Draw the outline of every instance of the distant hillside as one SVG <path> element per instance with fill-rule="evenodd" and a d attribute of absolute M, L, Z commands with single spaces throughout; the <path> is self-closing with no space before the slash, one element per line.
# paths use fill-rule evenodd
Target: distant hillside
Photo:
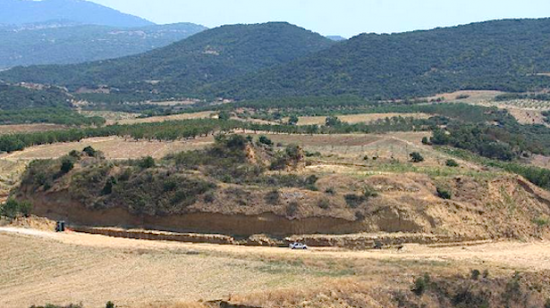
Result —
<path fill-rule="evenodd" d="M 346 38 L 341 36 L 336 35 L 334 36 L 328 36 L 326 37 L 334 41 L 342 41 L 347 40 Z"/>
<path fill-rule="evenodd" d="M 70 20 L 84 24 L 104 25 L 118 27 L 140 27 L 153 25 L 153 23 L 141 18 L 120 12 L 115 10 L 92 2 L 80 0 L 43 0 L 39 1 L 27 0 L 0 0 L 2 9 L 0 11 L 0 23 L 17 25 L 31 23 L 44 22 L 52 20 Z"/>
<path fill-rule="evenodd" d="M 532 20 L 507 20 L 478 23 L 462 26 L 389 35 L 363 34 L 335 45 L 331 48 L 288 64 L 215 87 L 212 92 L 221 96 L 237 98 L 315 95 L 355 94 L 370 98 L 397 98 L 427 95 L 463 89 L 485 89 L 511 91 L 522 91 L 549 87 L 550 79 L 536 74 L 550 72 L 549 46 L 550 42 L 550 19 Z"/>
<path fill-rule="evenodd" d="M 265 24 L 225 26 L 202 32 L 178 43 L 140 55 L 111 60 L 76 65 L 17 68 L 2 73 L 0 77 L 9 80 L 23 80 L 31 82 L 63 85 L 75 90 L 86 86 L 107 85 L 119 92 L 148 95 L 154 93 L 161 95 L 186 94 L 195 93 L 205 86 L 217 82 L 226 80 L 292 61 L 304 56 L 330 47 L 334 42 L 320 35 L 286 23 L 269 23 Z"/>
<path fill-rule="evenodd" d="M 0 39 L 3 43 L 0 47 L 0 69 L 22 65 L 63 64 L 79 63 L 120 57 L 130 55 L 137 54 L 165 46 L 193 35 L 206 29 L 205 27 L 189 23 L 184 23 L 169 25 L 156 25 L 138 28 L 118 28 L 106 26 L 90 25 L 83 25 L 65 21 L 51 21 L 53 22 L 28 24 L 16 26 L 0 26 Z"/>

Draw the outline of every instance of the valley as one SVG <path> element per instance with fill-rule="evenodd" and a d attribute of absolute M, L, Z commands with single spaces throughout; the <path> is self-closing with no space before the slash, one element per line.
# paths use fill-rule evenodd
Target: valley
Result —
<path fill-rule="evenodd" d="M 0 72 L 0 307 L 37 308 L 141 307 L 146 308 L 405 307 L 409 308 L 468 307 L 550 308 L 550 103 L 547 50 L 550 19 L 510 19 L 392 34 L 364 33 L 351 38 L 329 37 L 286 22 L 224 25 L 210 29 L 190 23 L 161 25 L 87 1 L 47 0 L 32 3 L 9 0 L 11 10 L 27 12 L 19 23 L 0 11 L 0 40 L 15 48 L 5 57 L 0 46 L 0 67 L 17 66 Z M 74 20 L 48 19 L 52 16 L 74 15 Z"/>

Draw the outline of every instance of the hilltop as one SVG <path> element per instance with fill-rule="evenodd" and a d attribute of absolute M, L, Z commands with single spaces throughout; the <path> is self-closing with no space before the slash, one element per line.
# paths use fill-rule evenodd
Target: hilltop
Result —
<path fill-rule="evenodd" d="M 132 93 L 139 97 L 153 93 L 169 96 L 180 94 L 192 94 L 198 92 L 203 86 L 233 78 L 285 63 L 315 52 L 328 48 L 332 45 L 332 41 L 320 35 L 287 23 L 268 23 L 264 24 L 224 26 L 202 32 L 187 39 L 163 48 L 139 55 L 112 60 L 88 63 L 77 65 L 16 68 L 4 73 L 1 78 L 12 80 L 23 80 L 41 83 L 64 85 L 73 90 L 86 86 L 108 85 L 121 93 Z"/>
<path fill-rule="evenodd" d="M 69 20 L 80 23 L 85 24 L 103 25 L 117 27 L 140 27 L 153 25 L 153 23 L 142 18 L 127 14 L 118 11 L 89 1 L 77 0 L 43 0 L 39 1 L 25 0 L 2 0 L 2 9 L 0 12 L 0 24 L 12 24 L 17 25 L 31 23 L 47 22 L 53 20 Z"/>
<path fill-rule="evenodd" d="M 95 25 L 86 25 L 68 21 L 53 21 L 49 22 L 7 26 L 0 27 L 0 39 L 5 43 L 0 46 L 0 68 L 7 68 L 17 66 L 56 64 L 70 64 L 115 58 L 142 53 L 157 48 L 163 47 L 205 30 L 205 27 L 190 23 L 183 23 L 167 25 L 156 25 L 134 28 L 129 28 Z"/>
<path fill-rule="evenodd" d="M 547 85 L 548 77 L 539 75 L 550 71 L 550 62 L 546 56 L 546 47 L 550 41 L 547 34 L 550 29 L 550 19 L 531 20 L 505 20 L 477 23 L 455 27 L 395 34 L 363 34 L 335 45 L 330 48 L 285 65 L 214 87 L 214 93 L 220 96 L 241 99 L 245 98 L 264 97 L 318 95 L 355 94 L 370 98 L 396 98 L 419 97 L 465 89 L 515 91 L 537 90 Z"/>

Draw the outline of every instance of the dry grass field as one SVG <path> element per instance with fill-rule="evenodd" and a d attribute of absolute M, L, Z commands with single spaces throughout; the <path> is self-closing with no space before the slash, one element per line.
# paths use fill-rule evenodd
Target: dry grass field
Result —
<path fill-rule="evenodd" d="M 137 141 L 116 137 L 103 137 L 99 138 L 93 138 L 85 139 L 79 142 L 59 143 L 55 144 L 30 147 L 22 151 L 1 155 L 0 159 L 9 159 L 14 160 L 21 159 L 25 160 L 42 159 L 57 158 L 67 154 L 73 150 L 81 151 L 84 147 L 91 146 L 103 152 L 107 158 L 114 159 L 134 159 L 146 156 L 151 156 L 155 158 L 160 158 L 172 153 L 201 148 L 211 142 L 208 140 L 196 140 L 168 142 L 150 141 Z"/>
<path fill-rule="evenodd" d="M 235 298 L 253 298 L 257 301 L 267 302 L 281 296 L 289 300 L 298 294 L 325 287 L 335 290 L 344 290 L 369 285 L 375 290 L 381 287 L 408 290 L 414 277 L 428 271 L 434 275 L 454 275 L 468 272 L 473 268 L 488 269 L 492 275 L 509 275 L 514 271 L 550 271 L 550 245 L 546 243 L 518 243 L 506 242 L 481 245 L 438 248 L 410 244 L 402 251 L 391 250 L 375 251 L 348 251 L 328 249 L 318 249 L 307 251 L 292 251 L 282 248 L 245 247 L 130 240 L 74 233 L 59 234 L 27 229 L 0 228 L 0 241 L 0 306 L 15 308 L 47 303 L 65 304 L 82 302 L 87 307 L 102 307 L 109 299 L 121 307 L 187 307 L 176 303 Z M 325 303 L 333 307 L 349 307 L 337 305 L 337 298 Z"/>
<path fill-rule="evenodd" d="M 179 114 L 166 116 L 160 116 L 145 118 L 123 119 L 117 122 L 120 124 L 127 124 L 146 123 L 161 122 L 168 121 L 181 120 L 198 119 L 209 118 L 215 113 L 208 111 L 204 112 L 190 113 Z"/>
<path fill-rule="evenodd" d="M 337 116 L 341 121 L 352 124 L 361 123 L 368 123 L 383 119 L 395 117 L 411 117 L 417 119 L 426 119 L 430 117 L 430 115 L 421 113 L 402 114 L 394 113 L 385 113 L 381 114 L 361 114 L 347 115 Z M 300 117 L 299 120 L 298 125 L 324 125 L 327 117 L 323 116 L 319 116 L 317 117 Z"/>
<path fill-rule="evenodd" d="M 0 135 L 6 134 L 17 133 L 25 133 L 40 132 L 52 130 L 58 130 L 66 128 L 66 127 L 62 125 L 52 124 L 23 124 L 21 125 L 0 125 Z"/>

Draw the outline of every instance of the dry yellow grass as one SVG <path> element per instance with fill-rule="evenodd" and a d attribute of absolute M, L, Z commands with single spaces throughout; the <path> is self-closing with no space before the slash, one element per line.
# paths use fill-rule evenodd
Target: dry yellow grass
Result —
<path fill-rule="evenodd" d="M 210 118 L 215 113 L 208 111 L 205 112 L 189 113 L 173 115 L 165 116 L 161 116 L 145 118 L 125 119 L 118 121 L 119 124 L 128 124 L 145 123 L 162 122 L 167 121 L 182 120 L 197 119 Z"/>
<path fill-rule="evenodd" d="M 59 143 L 48 145 L 43 145 L 31 147 L 24 150 L 1 156 L 0 159 L 9 159 L 13 160 L 20 159 L 26 160 L 41 159 L 57 158 L 67 154 L 74 149 L 80 151 L 87 146 L 91 146 L 103 152 L 107 158 L 114 159 L 131 159 L 140 158 L 146 156 L 151 156 L 155 158 L 160 158 L 172 153 L 176 153 L 186 150 L 198 149 L 203 147 L 210 143 L 210 139 L 166 142 L 152 141 L 137 141 L 116 137 L 103 137 L 101 138 L 93 138 L 85 139 L 80 142 Z"/>
<path fill-rule="evenodd" d="M 363 114 L 345 115 L 337 116 L 341 121 L 352 124 L 361 123 L 368 123 L 383 119 L 395 117 L 411 117 L 417 119 L 426 119 L 430 117 L 430 115 L 421 113 L 399 114 L 400 113 L 384 113 L 380 114 Z M 298 125 L 324 125 L 327 117 L 323 116 L 317 117 L 300 117 L 299 120 Z"/>
<path fill-rule="evenodd" d="M 66 128 L 66 127 L 62 125 L 52 124 L 23 124 L 21 125 L 0 125 L 0 135 L 6 134 L 17 133 L 23 133 L 40 132 L 54 130 L 58 130 Z"/>
<path fill-rule="evenodd" d="M 544 271 L 550 269 L 548 257 L 550 247 L 548 243 L 518 243 L 506 242 L 481 245 L 438 248 L 408 244 L 403 251 L 390 250 L 376 251 L 348 251 L 328 249 L 317 249 L 309 251 L 292 251 L 280 248 L 227 246 L 132 240 L 74 233 L 58 234 L 51 232 L 16 229 L 20 235 L 1 227 L 0 232 L 0 302 L 1 307 L 28 307 L 33 304 L 83 302 L 86 307 L 102 307 L 109 299 L 121 307 L 167 308 L 202 307 L 197 301 L 228 299 L 260 304 L 266 307 L 294 307 L 305 300 L 315 300 L 308 307 L 323 307 L 320 294 L 327 294 L 333 304 L 351 294 L 362 293 L 381 300 L 374 286 L 396 289 L 408 289 L 414 276 L 427 272 L 436 275 L 468 274 L 472 268 L 489 269 L 492 276 L 508 275 L 515 271 Z M 329 290 L 336 291 L 337 297 L 330 296 Z"/>

